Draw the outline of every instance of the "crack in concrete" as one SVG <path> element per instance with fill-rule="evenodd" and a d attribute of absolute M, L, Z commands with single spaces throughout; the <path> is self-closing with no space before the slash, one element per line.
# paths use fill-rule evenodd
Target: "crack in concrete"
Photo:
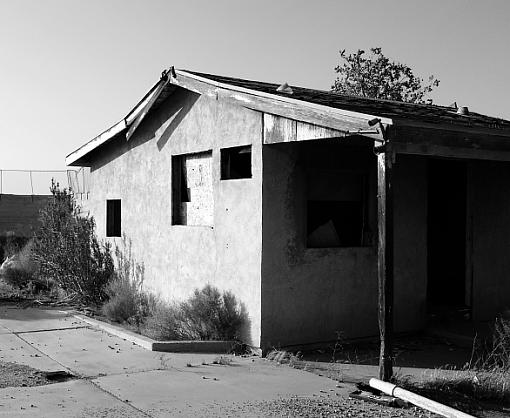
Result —
<path fill-rule="evenodd" d="M 43 332 L 62 331 L 78 329 L 86 328 L 90 328 L 90 326 L 86 325 L 82 326 L 70 327 L 62 328 L 42 329 L 41 330 L 21 331 L 14 331 L 10 330 L 12 334 L 16 335 L 23 334 L 39 333 Z"/>
<path fill-rule="evenodd" d="M 84 376 L 83 379 L 99 379 L 105 377 L 115 376 L 128 375 L 133 375 L 150 372 L 157 371 L 168 371 L 185 372 L 185 370 L 182 370 L 173 366 L 166 368 L 159 368 L 161 367 L 147 369 L 137 370 L 130 371 L 128 370 L 118 373 L 100 374 L 92 376 Z"/>
<path fill-rule="evenodd" d="M 92 380 L 90 377 L 86 377 L 77 373 L 46 353 L 39 349 L 23 338 L 19 335 L 8 328 L 7 329 L 14 335 L 25 343 L 44 356 L 50 359 L 63 367 L 64 370 L 72 374 L 76 379 L 83 380 L 88 382 L 97 388 L 101 391 L 118 400 L 122 403 L 131 408 L 137 411 L 146 417 L 153 418 L 152 416 L 148 414 L 144 411 L 136 407 L 125 400 L 120 398 L 114 394 L 106 390 L 94 382 Z M 151 371 L 150 369 L 146 371 Z"/>
<path fill-rule="evenodd" d="M 135 406 L 128 401 L 117 396 L 111 392 L 103 388 L 95 382 L 91 380 L 89 380 L 90 383 L 97 388 L 106 394 L 107 394 L 111 396 L 119 401 L 125 405 L 137 411 L 147 417 L 152 418 L 154 417 L 143 410 Z"/>
<path fill-rule="evenodd" d="M 15 336 L 31 347 L 35 350 L 56 363 L 60 365 L 64 368 L 65 371 L 69 372 L 73 372 L 74 376 L 78 378 L 82 378 L 83 377 L 78 374 L 74 374 L 74 372 L 69 368 L 57 360 L 53 358 L 46 353 L 45 353 L 33 345 L 28 341 L 23 338 L 19 335 L 15 333 L 12 334 L 15 335 Z"/>

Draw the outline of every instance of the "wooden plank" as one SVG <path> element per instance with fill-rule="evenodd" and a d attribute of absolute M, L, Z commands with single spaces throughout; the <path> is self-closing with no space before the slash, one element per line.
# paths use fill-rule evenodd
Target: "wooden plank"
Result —
<path fill-rule="evenodd" d="M 423 122 L 418 120 L 406 119 L 395 119 L 392 124 L 396 127 L 408 127 L 424 129 L 439 130 L 451 132 L 458 132 L 462 133 L 487 135 L 494 136 L 510 136 L 510 129 L 507 127 L 488 127 L 477 125 L 454 124 L 440 121 L 436 123 L 428 122 Z"/>
<path fill-rule="evenodd" d="M 263 115 L 264 133 L 263 142 L 267 144 L 297 141 L 296 130 L 296 121 L 287 118 L 265 113 Z"/>
<path fill-rule="evenodd" d="M 510 161 L 510 151 L 500 151 L 477 149 L 471 149 L 446 146 L 442 146 L 427 144 L 415 144 L 393 143 L 394 149 L 396 153 L 405 154 L 419 155 L 434 156 L 450 158 L 472 159 L 479 160 L 506 161 Z"/>
<path fill-rule="evenodd" d="M 286 142 L 313 140 L 319 139 L 345 137 L 345 133 L 325 127 L 297 121 L 280 116 L 264 113 L 264 136 L 263 141 L 267 144 Z"/>
<path fill-rule="evenodd" d="M 415 145 L 434 147 L 448 147 L 454 149 L 458 148 L 462 150 L 489 151 L 497 151 L 510 152 L 510 138 L 505 136 L 497 135 L 491 135 L 474 132 L 457 132 L 407 127 L 399 127 L 391 126 L 389 129 L 389 136 L 393 143 L 404 144 L 410 146 L 417 146 Z M 497 155 L 493 153 L 490 155 Z"/>
<path fill-rule="evenodd" d="M 179 72 L 178 78 L 171 78 L 171 82 L 176 85 L 209 97 L 218 100 L 222 100 L 254 110 L 320 126 L 337 130 L 346 133 L 353 131 L 364 130 L 368 128 L 367 119 L 360 116 L 353 116 L 354 112 L 346 113 L 340 110 L 323 106 L 314 106 L 307 102 L 294 100 L 293 102 L 284 101 L 280 96 L 265 97 L 220 87 L 216 86 L 211 83 L 205 82 L 183 75 Z"/>
<path fill-rule="evenodd" d="M 340 137 L 344 137 L 345 133 L 332 129 L 307 123 L 301 122 L 297 122 L 297 141 L 301 141 L 319 139 L 331 138 Z"/>
<path fill-rule="evenodd" d="M 392 151 L 387 144 L 385 150 L 377 155 L 378 205 L 378 245 L 377 250 L 378 266 L 378 315 L 380 335 L 380 379 L 387 381 L 392 377 L 392 367 L 393 363 L 392 356 L 393 310 L 393 201 L 392 168 Z"/>

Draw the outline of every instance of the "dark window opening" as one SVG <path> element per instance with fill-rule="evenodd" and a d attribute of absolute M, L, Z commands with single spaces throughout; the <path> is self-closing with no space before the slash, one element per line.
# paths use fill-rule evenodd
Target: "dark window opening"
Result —
<path fill-rule="evenodd" d="M 177 225 L 185 225 L 186 221 L 182 207 L 184 202 L 190 202 L 190 191 L 187 185 L 187 179 L 185 167 L 185 156 L 173 156 L 172 159 L 172 224 Z"/>
<path fill-rule="evenodd" d="M 361 202 L 325 201 L 308 201 L 307 209 L 308 213 L 308 221 L 307 230 L 309 231 L 308 238 L 308 248 L 314 248 L 343 247 L 354 247 L 362 245 L 363 227 L 363 210 Z"/>
<path fill-rule="evenodd" d="M 369 245 L 369 233 L 367 226 L 367 176 L 362 173 L 337 170 L 311 170 L 308 174 L 307 221 L 307 248 L 357 247 Z"/>
<path fill-rule="evenodd" d="M 178 203 L 191 202 L 190 190 L 188 187 L 188 180 L 186 174 L 185 156 L 172 156 L 172 167 L 173 171 L 172 176 L 172 181 L 174 189 L 174 202 Z"/>
<path fill-rule="evenodd" d="M 106 211 L 106 237 L 121 237 L 121 199 L 115 199 L 113 200 L 107 200 Z"/>
<path fill-rule="evenodd" d="M 252 176 L 251 161 L 251 146 L 243 146 L 239 147 L 236 147 L 221 149 L 221 180 L 251 178 Z"/>

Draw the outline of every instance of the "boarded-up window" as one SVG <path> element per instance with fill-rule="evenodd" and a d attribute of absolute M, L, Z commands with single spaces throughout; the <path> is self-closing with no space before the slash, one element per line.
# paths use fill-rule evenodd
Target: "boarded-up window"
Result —
<path fill-rule="evenodd" d="M 119 199 L 106 200 L 106 237 L 121 237 L 121 200 Z"/>
<path fill-rule="evenodd" d="M 251 146 L 242 146 L 240 147 L 234 147 L 221 149 L 221 180 L 252 178 L 251 159 Z"/>
<path fill-rule="evenodd" d="M 364 245 L 363 238 L 365 234 L 367 177 L 365 173 L 339 170 L 313 170 L 308 173 L 307 225 L 307 247 L 312 248 L 337 247 L 354 247 Z"/>
<path fill-rule="evenodd" d="M 172 224 L 177 225 L 192 225 L 213 226 L 213 217 L 214 213 L 212 171 L 212 151 L 201 153 L 182 155 L 172 157 Z"/>

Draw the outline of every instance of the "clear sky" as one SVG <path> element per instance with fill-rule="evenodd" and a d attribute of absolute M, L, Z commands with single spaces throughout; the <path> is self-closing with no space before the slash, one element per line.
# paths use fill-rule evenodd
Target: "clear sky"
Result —
<path fill-rule="evenodd" d="M 509 85 L 510 1 L 413 0 L 314 0 L 188 0 L 184 1 L 162 0 L 0 0 L 0 169 L 64 169 L 66 155 L 122 118 L 158 79 L 162 70 L 172 65 L 180 68 L 272 82 L 283 82 L 312 88 L 329 89 L 334 79 L 339 49 L 353 50 L 381 46 L 387 56 L 407 64 L 423 77 L 433 74 L 442 81 L 432 97 L 435 103 L 447 105 L 454 101 L 475 111 L 510 119 L 510 89 Z"/>

